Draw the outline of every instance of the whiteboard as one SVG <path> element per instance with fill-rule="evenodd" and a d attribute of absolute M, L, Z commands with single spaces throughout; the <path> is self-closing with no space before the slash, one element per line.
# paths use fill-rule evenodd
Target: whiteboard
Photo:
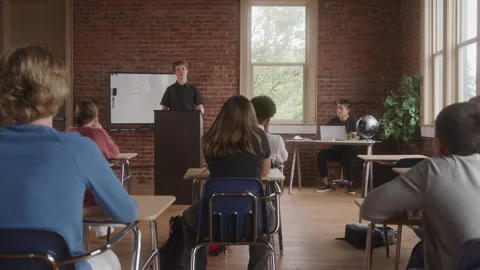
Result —
<path fill-rule="evenodd" d="M 109 103 L 110 111 L 110 124 L 154 124 L 154 110 L 160 110 L 162 107 L 160 103 L 167 87 L 176 82 L 176 76 L 173 74 L 152 74 L 130 73 L 110 73 Z"/>

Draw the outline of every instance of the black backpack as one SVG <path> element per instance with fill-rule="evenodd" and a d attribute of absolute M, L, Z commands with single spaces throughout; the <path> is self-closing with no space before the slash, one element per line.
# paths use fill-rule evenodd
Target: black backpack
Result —
<path fill-rule="evenodd" d="M 182 216 L 175 216 L 170 218 L 170 229 L 169 236 L 167 240 L 162 246 L 158 248 L 160 258 L 159 267 L 162 270 L 178 270 L 182 269 L 182 258 L 184 250 L 184 242 L 182 225 L 184 221 Z"/>
<path fill-rule="evenodd" d="M 368 224 L 357 223 L 355 224 L 347 224 L 345 228 L 345 238 L 338 238 L 335 240 L 344 240 L 354 247 L 366 249 L 366 240 L 368 229 Z M 384 232 L 383 226 L 379 226 L 375 228 L 373 233 L 372 244 L 372 248 L 380 247 L 381 246 L 385 246 L 385 241 L 390 245 L 396 243 L 397 237 L 397 231 L 390 227 L 387 227 L 387 235 L 388 239 L 385 240 Z"/>

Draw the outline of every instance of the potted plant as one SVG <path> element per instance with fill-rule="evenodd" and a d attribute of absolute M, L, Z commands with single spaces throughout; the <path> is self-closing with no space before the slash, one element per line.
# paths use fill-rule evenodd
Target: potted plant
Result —
<path fill-rule="evenodd" d="M 383 131 L 381 135 L 381 139 L 384 140 L 392 139 L 396 142 L 397 148 L 400 153 L 406 153 L 408 149 L 416 146 L 419 141 L 420 135 L 420 90 L 422 83 L 422 79 L 420 75 L 406 76 L 404 74 L 400 81 L 398 88 L 392 91 L 389 96 L 387 96 L 383 103 L 386 110 L 381 121 L 382 123 Z"/>

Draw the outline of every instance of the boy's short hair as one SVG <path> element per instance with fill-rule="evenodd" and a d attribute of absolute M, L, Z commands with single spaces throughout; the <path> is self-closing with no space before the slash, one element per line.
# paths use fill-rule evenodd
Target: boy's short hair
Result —
<path fill-rule="evenodd" d="M 473 97 L 467 102 L 474 103 L 480 104 L 480 95 Z"/>
<path fill-rule="evenodd" d="M 67 68 L 63 60 L 55 56 L 46 50 L 38 46 L 22 46 L 10 49 L 0 56 L 0 127 L 9 124 L 27 124 L 39 119 L 55 115 L 64 102 L 69 92 L 66 80 Z"/>
<path fill-rule="evenodd" d="M 468 102 L 463 102 L 450 105 L 444 108 L 437 117 L 435 123 L 435 135 L 436 137 L 444 140 L 449 150 L 449 155 L 458 155 L 465 156 L 480 152 L 480 104 Z"/>
<path fill-rule="evenodd" d="M 351 102 L 349 100 L 345 99 L 340 99 L 338 102 L 338 104 L 345 105 L 347 108 L 351 110 Z"/>
<path fill-rule="evenodd" d="M 177 60 L 179 61 L 175 61 L 172 65 L 172 69 L 174 72 L 177 66 L 181 66 L 184 65 L 188 70 L 188 65 L 187 61 L 183 60 Z"/>
<path fill-rule="evenodd" d="M 267 120 L 273 117 L 276 113 L 276 105 L 272 99 L 270 97 L 266 96 L 255 96 L 251 101 L 252 104 L 255 110 L 256 116 L 258 120 L 263 120 L 261 121 Z"/>

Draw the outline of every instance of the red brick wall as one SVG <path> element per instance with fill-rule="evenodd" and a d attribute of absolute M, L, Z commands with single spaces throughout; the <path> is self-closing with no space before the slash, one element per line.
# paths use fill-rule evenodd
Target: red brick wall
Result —
<path fill-rule="evenodd" d="M 416 74 L 420 74 L 420 51 L 421 47 L 420 40 L 420 1 L 416 0 L 402 0 L 401 7 L 401 32 L 402 68 L 402 72 L 408 75 Z"/>
<path fill-rule="evenodd" d="M 155 1 L 139 0 L 74 0 L 74 101 L 88 98 L 97 100 L 101 105 L 101 121 L 106 124 L 107 109 L 108 73 L 112 71 L 125 72 L 169 72 L 172 61 L 185 58 L 189 63 L 189 80 L 199 87 L 204 96 L 207 116 L 204 131 L 208 129 L 223 103 L 229 96 L 239 93 L 240 6 L 238 0 L 197 0 L 181 1 L 159 0 Z M 367 113 L 379 117 L 382 112 L 380 105 L 386 92 L 393 88 L 402 70 L 401 25 L 401 2 L 388 0 L 319 0 L 318 82 L 317 113 L 318 123 L 323 123 L 335 114 L 335 101 L 341 98 L 348 98 L 354 102 L 354 115 L 359 116 Z M 153 165 L 153 133 L 148 131 L 137 132 L 122 131 L 111 133 L 123 152 L 138 152 L 139 156 L 132 161 L 132 165 L 143 167 L 133 169 L 134 181 L 133 189 L 136 194 L 153 192 L 153 169 L 144 167 Z M 311 184 L 318 178 L 314 149 L 302 149 L 302 168 L 305 184 Z M 376 151 L 382 151 L 381 145 Z"/>

